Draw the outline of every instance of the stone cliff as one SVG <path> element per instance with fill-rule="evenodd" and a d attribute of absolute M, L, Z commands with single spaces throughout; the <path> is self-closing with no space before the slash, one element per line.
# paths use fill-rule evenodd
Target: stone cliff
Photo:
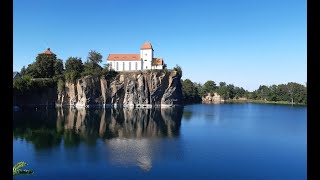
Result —
<path fill-rule="evenodd" d="M 76 81 L 76 83 L 65 83 L 64 91 L 58 94 L 58 97 L 56 103 L 57 106 L 71 106 L 80 107 L 101 106 L 105 107 L 106 106 L 141 107 L 174 106 L 182 103 L 182 93 L 181 88 L 182 88 L 180 80 L 181 76 L 176 71 L 172 70 L 170 71 L 157 71 L 135 72 L 120 72 L 117 76 L 110 80 L 103 78 L 87 76 Z"/>

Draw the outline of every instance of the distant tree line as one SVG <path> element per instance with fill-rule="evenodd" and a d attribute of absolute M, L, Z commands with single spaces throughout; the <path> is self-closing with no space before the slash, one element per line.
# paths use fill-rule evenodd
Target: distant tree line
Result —
<path fill-rule="evenodd" d="M 104 76 L 108 79 L 113 77 L 117 74 L 114 70 L 109 70 L 109 68 L 106 64 L 103 68 L 98 63 L 102 63 L 102 55 L 92 49 L 88 54 L 87 61 L 83 63 L 81 58 L 77 57 L 69 57 L 64 64 L 62 60 L 57 58 L 55 54 L 48 54 L 42 53 L 37 56 L 34 62 L 28 65 L 26 69 L 24 65 L 20 72 L 22 78 L 15 79 L 13 83 L 13 88 L 14 92 L 23 92 L 34 89 L 34 88 L 45 87 L 53 84 L 58 86 L 59 92 L 63 92 L 64 82 L 75 82 L 79 78 L 83 77 L 87 75 L 98 76 Z"/>
<path fill-rule="evenodd" d="M 227 84 L 224 82 L 220 82 L 218 86 L 214 81 L 210 80 L 203 84 L 194 82 L 188 79 L 184 79 L 186 80 L 181 80 L 182 86 L 183 97 L 183 101 L 186 103 L 198 103 L 202 101 L 202 97 L 203 97 L 209 94 L 214 95 L 214 93 L 216 93 L 221 96 L 221 98 L 225 100 L 234 99 L 238 99 L 242 97 L 246 97 L 246 96 L 249 92 L 241 87 L 234 86 L 233 84 Z"/>
<path fill-rule="evenodd" d="M 270 86 L 262 85 L 256 90 L 248 94 L 248 98 L 250 99 L 268 101 L 272 101 L 277 102 L 281 101 L 288 102 L 292 104 L 307 104 L 307 87 L 301 84 L 293 82 L 290 82 L 286 84 L 272 85 Z"/>
<path fill-rule="evenodd" d="M 216 93 L 221 96 L 222 99 L 228 101 L 236 100 L 240 98 L 246 98 L 249 100 L 263 101 L 270 102 L 281 102 L 289 104 L 307 104 L 307 87 L 303 85 L 294 82 L 290 82 L 286 84 L 272 85 L 271 86 L 261 85 L 258 89 L 251 92 L 241 87 L 234 86 L 233 84 L 228 84 L 225 82 L 220 82 L 218 86 L 213 80 L 209 80 L 203 84 L 193 82 L 189 79 L 184 79 L 186 80 L 181 80 L 182 85 L 183 99 L 184 103 L 198 103 L 202 102 L 202 98 L 210 93 L 212 96 Z"/>

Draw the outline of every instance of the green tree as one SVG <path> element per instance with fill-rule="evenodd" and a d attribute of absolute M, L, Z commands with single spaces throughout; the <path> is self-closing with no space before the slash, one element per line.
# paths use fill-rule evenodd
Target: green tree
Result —
<path fill-rule="evenodd" d="M 217 87 L 215 82 L 211 80 L 209 80 L 205 83 L 204 83 L 203 87 L 203 91 L 205 94 L 210 93 L 212 93 L 216 91 Z"/>
<path fill-rule="evenodd" d="M 39 54 L 36 58 L 35 66 L 36 70 L 37 71 L 39 76 L 33 78 L 52 78 L 54 75 L 54 63 L 55 63 L 57 59 L 55 54 L 45 54 L 41 53 L 43 54 Z"/>
<path fill-rule="evenodd" d="M 62 75 L 64 72 L 63 61 L 61 59 L 57 59 L 54 64 L 54 74 L 55 76 Z"/>
<path fill-rule="evenodd" d="M 235 86 L 232 84 L 228 84 L 227 87 L 227 99 L 233 99 L 235 96 Z"/>
<path fill-rule="evenodd" d="M 177 72 L 182 78 L 182 70 L 181 65 L 180 67 L 177 63 L 176 66 L 172 69 L 176 71 L 177 71 Z"/>
<path fill-rule="evenodd" d="M 268 88 L 266 85 L 260 85 L 257 91 L 258 97 L 260 100 L 267 100 L 267 97 L 270 92 L 269 86 Z"/>
<path fill-rule="evenodd" d="M 66 72 L 70 72 L 73 71 L 81 73 L 83 70 L 83 64 L 81 58 L 75 57 L 70 57 L 66 60 L 65 67 Z"/>
<path fill-rule="evenodd" d="M 99 53 L 93 50 L 92 49 L 89 53 L 87 58 L 87 62 L 84 63 L 84 73 L 83 71 L 82 76 L 91 75 L 97 76 L 102 75 L 102 71 L 103 69 L 98 63 L 102 62 L 102 55 Z"/>
<path fill-rule="evenodd" d="M 21 78 L 18 78 L 13 81 L 13 88 L 14 92 L 24 92 L 28 90 L 32 87 L 32 83 L 31 78 L 33 78 L 29 75 L 25 75 Z"/>
<path fill-rule="evenodd" d="M 197 90 L 196 83 L 194 83 L 189 79 L 185 79 L 187 80 L 182 81 L 184 80 L 181 81 L 182 86 L 182 90 L 183 98 L 184 102 L 189 103 L 201 102 L 201 97 L 199 95 L 198 88 Z"/>
<path fill-rule="evenodd" d="M 65 67 L 65 77 L 66 81 L 70 82 L 74 82 L 78 77 L 79 79 L 82 72 L 83 72 L 84 66 L 82 62 L 81 58 L 75 57 L 70 57 L 66 60 Z"/>
<path fill-rule="evenodd" d="M 228 99 L 228 89 L 225 82 L 221 82 L 220 81 L 219 86 L 216 91 L 217 91 L 217 92 L 222 98 L 223 99 L 225 100 Z"/>
<path fill-rule="evenodd" d="M 88 55 L 87 60 L 88 63 L 97 64 L 102 62 L 102 55 L 99 53 L 93 50 L 91 50 Z"/>
<path fill-rule="evenodd" d="M 40 75 L 37 70 L 37 67 L 35 66 L 37 66 L 35 62 L 33 63 L 28 65 L 26 69 L 25 75 L 30 75 L 32 77 L 40 77 Z"/>
<path fill-rule="evenodd" d="M 301 103 L 306 102 L 306 89 L 303 85 L 293 82 L 289 82 L 287 85 L 287 92 L 290 99 L 290 101 L 292 105 L 296 103 Z"/>
<path fill-rule="evenodd" d="M 24 76 L 26 74 L 26 70 L 25 66 L 23 66 L 20 72 L 21 76 Z"/>
<path fill-rule="evenodd" d="M 241 87 L 236 87 L 235 85 L 234 90 L 234 98 L 239 99 L 241 97 L 245 97 L 246 95 L 246 91 Z"/>
<path fill-rule="evenodd" d="M 219 88 L 220 87 L 226 86 L 226 83 L 224 82 L 220 82 L 219 84 Z"/>
<path fill-rule="evenodd" d="M 96 64 L 85 62 L 84 65 L 84 70 L 82 74 L 80 75 L 84 76 L 91 75 L 95 76 L 99 76 L 103 74 L 103 70 L 102 72 L 103 68 L 98 64 Z"/>

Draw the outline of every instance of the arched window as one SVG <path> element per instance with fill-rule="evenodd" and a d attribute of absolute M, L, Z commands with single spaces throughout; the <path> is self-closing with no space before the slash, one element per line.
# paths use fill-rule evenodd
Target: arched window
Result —
<path fill-rule="evenodd" d="M 123 62 L 123 71 L 125 71 L 125 62 Z"/>
<path fill-rule="evenodd" d="M 129 70 L 131 70 L 131 62 L 129 62 Z"/>
<path fill-rule="evenodd" d="M 138 70 L 138 62 L 135 62 L 135 70 Z"/>
<path fill-rule="evenodd" d="M 119 70 L 119 65 L 117 61 L 116 64 L 116 70 Z"/>

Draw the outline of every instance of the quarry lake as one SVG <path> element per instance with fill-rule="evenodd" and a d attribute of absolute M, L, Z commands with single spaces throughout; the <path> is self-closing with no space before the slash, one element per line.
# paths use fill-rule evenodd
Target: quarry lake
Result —
<path fill-rule="evenodd" d="M 301 107 L 282 105 L 260 104 L 203 104 L 189 105 L 182 107 L 155 109 L 99 109 L 79 110 L 70 108 L 54 109 L 26 109 L 13 112 L 13 164 L 24 160 L 28 165 L 22 168 L 33 170 L 34 175 L 16 175 L 13 179 L 65 179 L 69 178 L 80 179 L 219 179 L 227 180 L 232 179 L 256 180 L 261 179 L 280 179 L 301 180 L 306 179 L 307 165 L 307 107 Z"/>

